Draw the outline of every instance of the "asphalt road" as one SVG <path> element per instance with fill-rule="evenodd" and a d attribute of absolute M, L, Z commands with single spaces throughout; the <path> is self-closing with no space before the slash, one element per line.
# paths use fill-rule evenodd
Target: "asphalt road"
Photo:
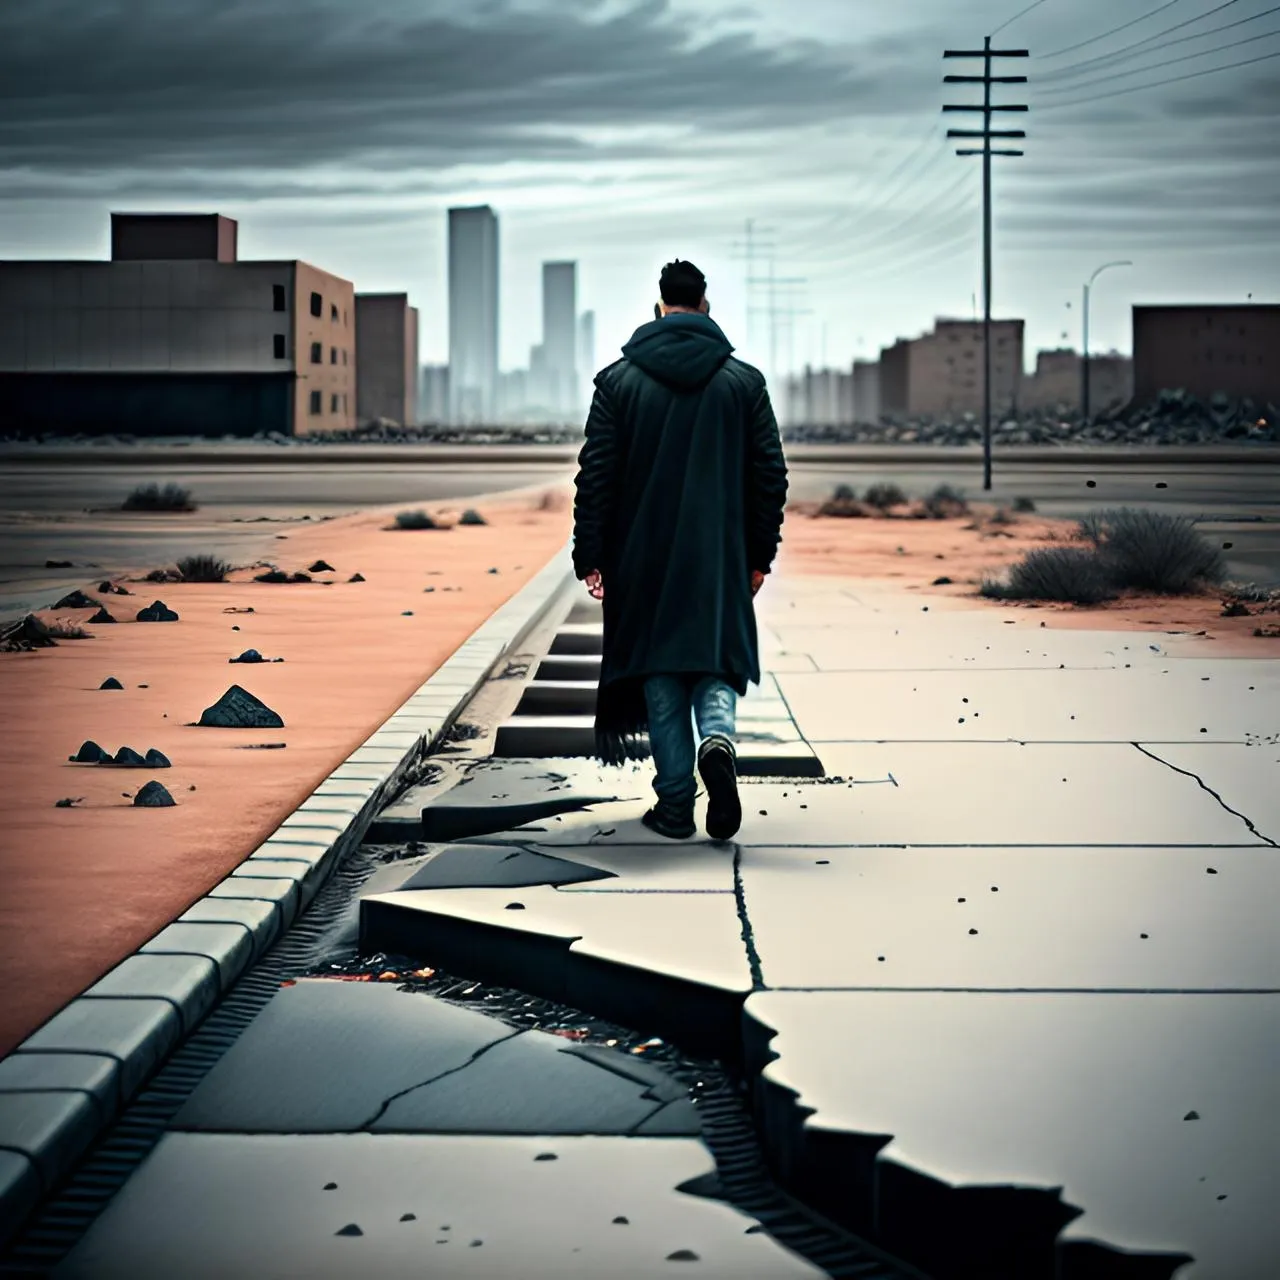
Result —
<path fill-rule="evenodd" d="M 248 522 L 267 515 L 278 521 L 330 516 L 364 507 L 428 504 L 571 482 L 575 469 L 572 451 L 556 450 L 544 461 L 522 457 L 451 461 L 416 456 L 393 461 L 353 458 L 321 466 L 308 459 L 201 464 L 185 458 L 161 469 L 65 461 L 8 462 L 0 471 L 0 616 L 8 617 L 52 600 L 59 592 L 98 574 L 171 562 L 182 554 L 205 550 L 243 560 L 262 554 L 281 525 Z M 895 481 L 910 495 L 922 495 L 943 482 L 958 486 L 973 500 L 1007 502 L 1020 495 L 1032 498 L 1043 514 L 1074 518 L 1100 506 L 1141 505 L 1195 518 L 1207 536 L 1233 544 L 1226 554 L 1232 577 L 1280 586 L 1280 449 L 1236 462 L 1176 463 L 1158 452 L 1087 462 L 1048 453 L 1043 461 L 996 461 L 991 493 L 982 493 L 980 460 L 939 461 L 934 451 L 916 463 L 851 451 L 847 460 L 809 460 L 798 448 L 790 453 L 790 493 L 797 501 L 823 498 L 842 481 L 860 491 L 874 481 Z M 149 479 L 184 484 L 192 490 L 201 510 L 184 517 L 121 517 L 118 506 L 135 483 Z M 45 570 L 45 559 L 74 561 L 73 570 Z"/>

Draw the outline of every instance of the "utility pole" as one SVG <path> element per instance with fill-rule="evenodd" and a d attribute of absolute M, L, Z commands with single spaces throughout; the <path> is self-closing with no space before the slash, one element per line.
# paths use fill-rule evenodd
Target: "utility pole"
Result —
<path fill-rule="evenodd" d="M 775 380 L 777 372 L 777 323 L 779 316 L 801 314 L 796 309 L 780 307 L 778 303 L 778 290 L 807 285 L 807 277 L 779 277 L 774 274 L 774 262 L 771 254 L 768 261 L 768 275 L 764 277 L 748 277 L 748 285 L 762 285 L 767 287 L 768 303 L 762 310 L 769 316 L 769 380 Z"/>
<path fill-rule="evenodd" d="M 947 130 L 947 137 L 983 139 L 982 148 L 959 148 L 956 153 L 961 156 L 979 155 L 983 156 L 983 244 L 984 312 L 983 440 L 984 490 L 991 490 L 991 392 L 992 354 L 990 337 L 992 280 L 991 229 L 991 157 L 995 155 L 1022 156 L 1021 150 L 991 148 L 992 138 L 1026 138 L 1023 130 L 992 130 L 992 113 L 996 111 L 1028 111 L 1026 105 L 993 104 L 991 100 L 992 83 L 1026 83 L 1027 76 L 992 76 L 992 59 L 998 57 L 1028 57 L 1028 50 L 995 50 L 991 48 L 991 36 L 985 36 L 983 50 L 945 50 L 944 58 L 983 58 L 984 66 L 983 76 L 946 75 L 943 83 L 982 83 L 984 103 L 980 106 L 944 104 L 942 111 L 980 111 L 984 114 L 982 130 Z"/>
<path fill-rule="evenodd" d="M 745 258 L 746 273 L 745 277 L 746 291 L 745 302 L 747 327 L 746 332 L 746 343 L 750 348 L 752 340 L 752 286 L 755 256 L 759 253 L 771 254 L 777 250 L 771 243 L 759 244 L 754 237 L 759 234 L 774 234 L 774 228 L 757 228 L 753 218 L 746 218 L 745 223 L 745 236 L 743 242 L 735 242 L 732 247 L 735 256 L 740 255 Z"/>
<path fill-rule="evenodd" d="M 1098 267 L 1083 286 L 1082 311 L 1082 424 L 1087 427 L 1090 421 L 1090 378 L 1089 355 L 1089 306 L 1091 286 L 1101 272 L 1111 267 L 1134 265 L 1128 260 L 1108 262 Z"/>

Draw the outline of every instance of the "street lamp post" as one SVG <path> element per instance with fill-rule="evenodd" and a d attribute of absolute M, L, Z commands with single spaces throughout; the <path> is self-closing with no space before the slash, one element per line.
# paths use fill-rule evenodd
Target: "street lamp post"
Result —
<path fill-rule="evenodd" d="M 1082 423 L 1087 426 L 1090 420 L 1090 381 L 1089 358 L 1089 309 L 1090 289 L 1094 281 L 1101 272 L 1112 267 L 1134 265 L 1130 260 L 1120 260 L 1106 263 L 1096 269 L 1083 287 L 1082 324 Z"/>

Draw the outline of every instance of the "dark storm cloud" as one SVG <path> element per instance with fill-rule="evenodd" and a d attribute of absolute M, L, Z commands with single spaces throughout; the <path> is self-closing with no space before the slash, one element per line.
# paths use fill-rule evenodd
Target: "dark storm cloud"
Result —
<path fill-rule="evenodd" d="M 530 11 L 508 3 L 429 5 L 384 0 L 344 7 L 327 0 L 139 0 L 107 6 L 78 0 L 11 0 L 0 8 L 0 168 L 68 174 L 105 170 L 162 170 L 189 164 L 205 169 L 286 170 L 328 165 L 377 171 L 511 160 L 544 161 L 655 154 L 659 147 L 591 147 L 571 132 L 585 126 L 697 123 L 713 131 L 745 131 L 890 108 L 904 93 L 894 64 L 805 41 L 765 46 L 746 34 L 702 30 L 700 44 L 662 0 L 646 0 L 610 14 L 598 4 Z"/>

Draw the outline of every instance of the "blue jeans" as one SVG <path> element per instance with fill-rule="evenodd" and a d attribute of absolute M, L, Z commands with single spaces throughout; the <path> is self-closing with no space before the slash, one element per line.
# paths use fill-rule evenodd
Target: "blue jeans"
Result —
<path fill-rule="evenodd" d="M 720 678 L 678 674 L 650 676 L 645 680 L 644 689 L 649 718 L 649 739 L 656 770 L 654 789 L 661 801 L 680 808 L 691 807 L 697 791 L 694 769 L 696 756 L 693 721 L 696 717 L 698 733 L 704 738 L 716 733 L 732 739 L 735 729 L 736 692 Z"/>

